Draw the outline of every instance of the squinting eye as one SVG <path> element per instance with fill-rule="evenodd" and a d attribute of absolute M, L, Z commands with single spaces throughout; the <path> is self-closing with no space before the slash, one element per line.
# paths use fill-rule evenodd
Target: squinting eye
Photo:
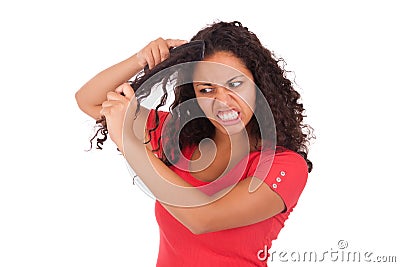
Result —
<path fill-rule="evenodd" d="M 239 86 L 244 82 L 241 81 L 236 81 L 232 82 L 229 82 L 228 84 L 230 88 L 235 88 Z"/>
<path fill-rule="evenodd" d="M 212 92 L 214 90 L 211 88 L 204 88 L 198 91 L 201 91 L 199 92 L 204 94 Z"/>

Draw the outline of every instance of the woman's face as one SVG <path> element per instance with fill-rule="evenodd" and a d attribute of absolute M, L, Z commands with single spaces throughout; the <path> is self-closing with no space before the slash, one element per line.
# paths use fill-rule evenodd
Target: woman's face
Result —
<path fill-rule="evenodd" d="M 226 134 L 234 134 L 243 130 L 252 117 L 255 106 L 256 91 L 253 76 L 249 69 L 248 70 L 242 61 L 230 52 L 217 52 L 206 58 L 201 62 L 196 65 L 193 78 L 193 84 L 197 100 L 200 107 L 219 132 Z"/>

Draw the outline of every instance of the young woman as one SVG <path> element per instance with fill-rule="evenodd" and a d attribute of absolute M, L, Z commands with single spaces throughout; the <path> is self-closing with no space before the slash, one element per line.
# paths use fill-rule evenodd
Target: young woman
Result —
<path fill-rule="evenodd" d="M 239 22 L 217 22 L 199 31 L 187 45 L 184 40 L 160 39 L 154 40 L 135 55 L 101 72 L 85 84 L 75 95 L 80 108 L 104 126 L 100 129 L 112 139 L 136 173 L 156 197 L 155 213 L 160 229 L 160 242 L 157 266 L 265 266 L 267 258 L 265 248 L 269 248 L 297 203 L 313 165 L 307 158 L 310 127 L 303 122 L 304 110 L 299 94 L 285 76 L 285 72 L 269 50 L 262 46 L 257 36 Z M 155 109 L 147 110 L 140 102 L 152 93 L 156 84 L 161 84 L 165 94 L 160 104 Z M 169 113 L 158 108 L 166 103 L 167 88 L 173 82 L 175 97 Z M 98 138 L 97 143 L 100 148 L 105 139 Z M 133 83 L 126 82 L 135 76 Z M 201 46 L 200 57 L 197 50 Z"/>

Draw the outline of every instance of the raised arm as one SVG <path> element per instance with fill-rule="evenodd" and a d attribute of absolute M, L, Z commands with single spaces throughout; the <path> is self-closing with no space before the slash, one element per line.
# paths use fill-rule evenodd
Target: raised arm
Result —
<path fill-rule="evenodd" d="M 101 118 L 102 115 L 105 116 L 108 127 L 111 140 L 122 150 L 122 142 L 121 137 L 123 116 L 127 105 L 134 95 L 133 89 L 126 82 L 135 75 L 147 65 L 152 69 L 153 67 L 169 57 L 169 49 L 180 45 L 187 42 L 183 40 L 171 39 L 166 40 L 159 38 L 151 42 L 137 53 L 127 59 L 112 66 L 102 71 L 92 78 L 77 91 L 75 95 L 77 103 L 81 110 L 96 120 Z M 141 107 L 141 114 L 138 118 L 139 124 L 144 125 L 147 117 L 145 108 Z M 138 137 L 143 140 L 144 132 L 136 132 Z"/>
<path fill-rule="evenodd" d="M 102 103 L 107 100 L 107 93 L 116 89 L 121 84 L 127 81 L 136 74 L 143 68 L 139 61 L 137 54 L 134 54 L 133 56 L 106 69 L 97 74 L 86 83 L 76 92 L 75 97 L 78 105 L 81 110 L 93 118 L 98 120 L 101 116 L 100 111 L 102 108 Z"/>
<path fill-rule="evenodd" d="M 102 103 L 107 100 L 107 94 L 112 91 L 113 91 L 120 85 L 126 82 L 135 75 L 147 65 L 148 65 L 150 69 L 165 59 L 169 57 L 169 48 L 181 45 L 187 41 L 182 40 L 168 39 L 166 40 L 159 38 L 150 43 L 137 53 L 130 57 L 102 71 L 96 75 L 86 83 L 76 92 L 75 97 L 78 105 L 81 110 L 93 118 L 98 120 L 101 116 Z"/>

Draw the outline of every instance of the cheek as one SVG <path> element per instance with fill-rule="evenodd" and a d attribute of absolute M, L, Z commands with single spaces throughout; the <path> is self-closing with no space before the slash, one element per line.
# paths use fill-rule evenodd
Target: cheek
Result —
<path fill-rule="evenodd" d="M 247 110 L 252 111 L 250 112 L 254 113 L 256 102 L 256 89 L 254 88 L 249 88 L 248 90 L 244 90 L 246 91 L 240 93 L 240 97 Z"/>
<path fill-rule="evenodd" d="M 197 97 L 197 102 L 200 108 L 207 117 L 209 117 L 212 113 L 212 103 L 211 99 L 203 97 L 199 97 L 198 99 Z"/>

